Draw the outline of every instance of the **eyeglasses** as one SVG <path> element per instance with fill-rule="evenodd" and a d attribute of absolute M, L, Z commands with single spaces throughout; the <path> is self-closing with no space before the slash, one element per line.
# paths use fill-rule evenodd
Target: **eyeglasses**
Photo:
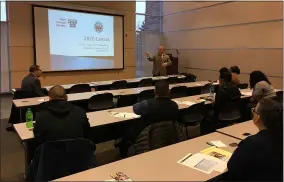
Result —
<path fill-rule="evenodd" d="M 260 115 L 256 112 L 256 108 L 252 108 L 252 114 L 255 113 L 258 115 Z"/>

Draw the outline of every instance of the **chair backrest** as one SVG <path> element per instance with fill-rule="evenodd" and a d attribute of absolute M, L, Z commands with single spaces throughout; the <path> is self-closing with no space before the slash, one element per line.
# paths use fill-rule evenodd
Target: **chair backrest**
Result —
<path fill-rule="evenodd" d="M 239 83 L 241 84 L 237 84 L 237 87 L 240 89 L 244 89 L 248 88 L 248 83 Z"/>
<path fill-rule="evenodd" d="M 109 93 L 103 93 L 105 94 L 100 94 L 92 96 L 89 100 L 88 103 L 88 110 L 92 111 L 96 111 L 100 110 L 109 109 L 113 107 L 113 94 Z"/>
<path fill-rule="evenodd" d="M 136 154 L 140 154 L 149 151 L 163 147 L 176 143 L 179 141 L 176 124 L 174 121 L 163 121 L 152 124 L 144 129 L 139 135 L 134 145 L 135 152 Z"/>
<path fill-rule="evenodd" d="M 58 141 L 46 142 L 38 147 L 31 163 L 28 176 L 28 181 L 48 181 L 60 178 L 69 175 L 83 171 L 95 167 L 94 154 L 95 150 L 95 146 L 91 141 L 84 139 L 72 139 L 68 140 L 64 140 Z"/>
<path fill-rule="evenodd" d="M 151 78 L 148 78 L 140 80 L 139 85 L 137 86 L 142 87 L 153 86 L 153 80 Z"/>
<path fill-rule="evenodd" d="M 206 94 L 210 93 L 210 91 L 211 83 L 208 83 L 202 87 L 201 90 L 201 94 Z"/>
<path fill-rule="evenodd" d="M 68 91 L 69 94 L 75 93 L 90 92 L 91 90 L 91 88 L 89 84 L 75 84 L 77 85 L 73 85 Z"/>
<path fill-rule="evenodd" d="M 137 101 L 137 96 L 135 95 L 120 95 L 118 98 L 117 103 L 117 107 L 123 107 L 130 106 L 136 103 Z"/>
<path fill-rule="evenodd" d="M 20 89 L 19 89 L 15 91 L 14 94 L 13 99 L 20 99 L 29 98 L 38 97 L 34 92 L 22 90 Z"/>
<path fill-rule="evenodd" d="M 177 78 L 179 77 L 169 77 L 167 80 L 168 84 L 173 84 L 178 83 L 181 81 Z"/>
<path fill-rule="evenodd" d="M 224 104 L 223 105 L 220 110 L 218 116 L 218 120 L 223 121 L 236 121 L 240 119 L 241 119 L 242 115 L 240 109 L 240 101 L 236 101 L 232 102 L 228 102 Z"/>
<path fill-rule="evenodd" d="M 118 80 L 120 81 L 115 81 L 111 84 L 110 88 L 113 90 L 118 89 L 126 89 L 127 87 L 127 81 L 125 80 Z"/>
<path fill-rule="evenodd" d="M 197 76 L 194 75 L 190 73 L 188 74 L 187 74 L 184 80 L 186 82 L 195 82 L 197 77 Z"/>
<path fill-rule="evenodd" d="M 280 91 L 276 92 L 277 97 L 274 99 L 281 103 L 283 103 L 283 91 Z"/>
<path fill-rule="evenodd" d="M 142 102 L 140 101 L 151 99 L 155 97 L 155 95 L 154 90 L 143 90 L 145 91 L 141 91 L 138 95 L 137 98 L 137 102 Z"/>
<path fill-rule="evenodd" d="M 185 86 L 177 86 L 172 88 L 171 87 L 170 94 L 171 98 L 175 98 L 186 97 L 187 95 L 187 87 Z"/>
<path fill-rule="evenodd" d="M 190 106 L 183 112 L 181 121 L 182 125 L 193 126 L 194 126 L 198 124 L 203 120 L 205 111 L 205 102 L 201 102 Z"/>

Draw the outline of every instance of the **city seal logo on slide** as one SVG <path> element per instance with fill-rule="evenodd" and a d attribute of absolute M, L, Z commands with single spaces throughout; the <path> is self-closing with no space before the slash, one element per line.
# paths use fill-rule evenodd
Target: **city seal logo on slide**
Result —
<path fill-rule="evenodd" d="M 95 31 L 99 33 L 101 33 L 103 30 L 103 24 L 101 22 L 97 21 L 94 26 Z"/>

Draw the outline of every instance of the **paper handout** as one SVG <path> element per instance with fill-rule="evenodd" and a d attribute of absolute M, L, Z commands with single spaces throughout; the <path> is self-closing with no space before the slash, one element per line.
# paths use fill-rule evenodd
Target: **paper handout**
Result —
<path fill-rule="evenodd" d="M 130 119 L 139 118 L 140 116 L 133 113 L 123 112 L 110 112 L 112 116 L 122 118 Z"/>
<path fill-rule="evenodd" d="M 188 101 L 184 101 L 172 100 L 178 104 L 183 104 L 189 106 L 196 104 L 195 102 Z"/>
<path fill-rule="evenodd" d="M 241 94 L 245 96 L 252 96 L 252 91 L 242 91 Z"/>
<path fill-rule="evenodd" d="M 215 146 L 219 148 L 223 147 L 227 147 L 223 142 L 219 140 L 214 140 L 216 141 L 211 141 L 207 143 L 210 145 L 211 145 Z"/>
<path fill-rule="evenodd" d="M 215 146 L 208 148 L 201 151 L 200 153 L 214 157 L 220 159 L 220 160 L 228 162 L 228 161 L 230 158 L 232 154 L 232 153 L 229 152 L 215 147 Z"/>
<path fill-rule="evenodd" d="M 185 156 L 185 157 L 178 161 L 178 163 L 186 166 L 197 170 L 205 173 L 210 174 L 213 170 L 217 171 L 221 173 L 225 171 L 226 169 L 226 162 L 220 160 L 211 156 L 199 153 L 195 154 L 189 154 Z"/>

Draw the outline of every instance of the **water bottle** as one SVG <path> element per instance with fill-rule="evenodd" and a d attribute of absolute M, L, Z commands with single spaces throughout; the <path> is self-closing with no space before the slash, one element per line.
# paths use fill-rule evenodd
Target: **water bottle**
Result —
<path fill-rule="evenodd" d="M 33 128 L 33 114 L 30 108 L 28 108 L 26 114 L 25 113 L 26 120 L 26 124 L 27 128 Z"/>
<path fill-rule="evenodd" d="M 214 98 L 214 86 L 212 81 L 210 85 L 210 90 L 209 97 Z"/>

